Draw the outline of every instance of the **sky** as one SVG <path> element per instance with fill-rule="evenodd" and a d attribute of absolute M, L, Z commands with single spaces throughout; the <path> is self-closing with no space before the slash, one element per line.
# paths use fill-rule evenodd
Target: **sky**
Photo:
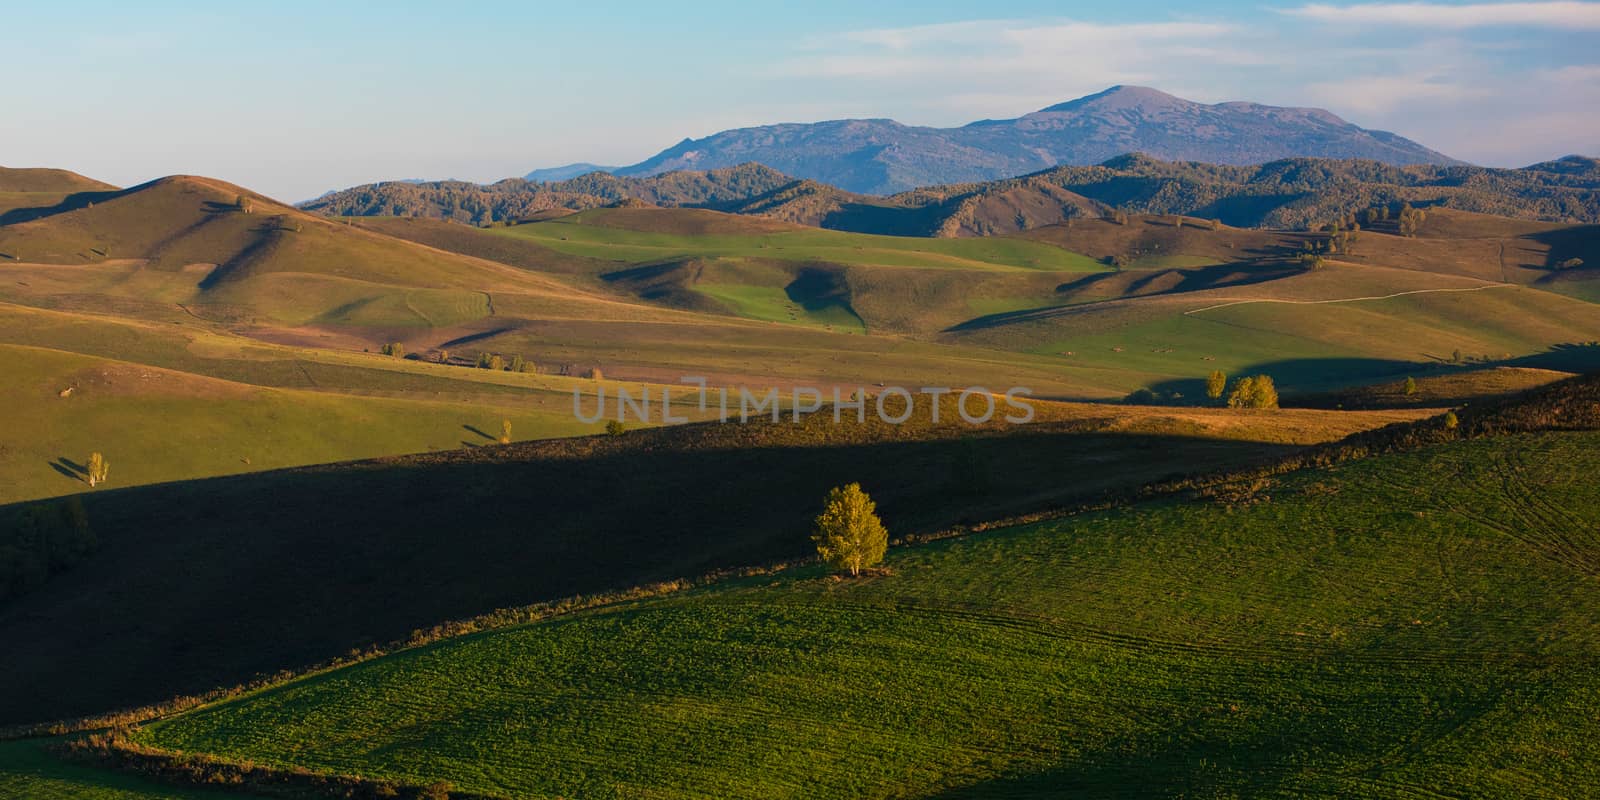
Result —
<path fill-rule="evenodd" d="M 100 2 L 14 3 L 3 11 L 9 77 L 0 99 L 0 165 L 61 167 L 124 186 L 178 172 L 222 178 L 290 202 L 373 180 L 417 178 L 489 181 L 567 163 L 632 164 L 682 140 L 740 126 L 857 117 L 892 118 L 908 124 L 951 126 L 986 118 L 1008 118 L 1120 84 L 1145 85 L 1203 103 L 1236 100 L 1325 108 L 1363 127 L 1394 131 L 1454 157 L 1491 166 L 1520 166 L 1572 153 L 1600 156 L 1600 2 L 1188 2 L 945 2 L 941 0 L 810 0 L 802 4 L 739 2 L 347 2 L 337 4 L 286 2 L 239 8 L 224 3 Z"/>

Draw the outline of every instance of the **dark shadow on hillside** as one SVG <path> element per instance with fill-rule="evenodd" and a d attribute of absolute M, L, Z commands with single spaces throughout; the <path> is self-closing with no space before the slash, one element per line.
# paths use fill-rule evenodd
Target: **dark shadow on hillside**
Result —
<path fill-rule="evenodd" d="M 643 300 L 672 308 L 717 313 L 733 313 L 733 309 L 692 289 L 703 273 L 703 265 L 698 258 L 672 260 L 608 272 L 600 275 L 602 280 Z"/>
<path fill-rule="evenodd" d="M 850 291 L 842 269 L 807 265 L 799 270 L 794 280 L 783 288 L 788 299 L 810 312 L 816 312 L 831 307 L 841 307 L 854 313 L 851 303 Z"/>
<path fill-rule="evenodd" d="M 1497 367 L 1533 368 L 1575 373 L 1600 373 L 1600 342 L 1555 345 L 1545 352 L 1511 359 L 1469 358 L 1458 363 L 1440 355 L 1426 362 L 1352 357 L 1346 358 L 1295 359 L 1259 363 L 1230 373 L 1228 378 L 1266 374 L 1272 377 L 1287 407 L 1334 408 L 1325 402 L 1328 393 L 1381 383 Z M 1208 405 L 1205 395 L 1205 375 L 1198 374 L 1193 378 L 1159 382 L 1146 387 L 1154 395 L 1141 401 L 1179 406 Z M 1413 404 L 1399 403 L 1372 407 L 1406 407 Z"/>
<path fill-rule="evenodd" d="M 62 201 L 54 205 L 11 209 L 0 214 L 0 226 L 37 219 L 84 208 L 92 204 L 116 198 L 124 194 L 129 190 L 114 190 L 108 191 L 79 192 L 67 195 Z"/>
<path fill-rule="evenodd" d="M 516 330 L 514 326 L 504 326 L 462 336 L 439 344 L 438 349 L 447 349 L 484 340 Z"/>
<path fill-rule="evenodd" d="M 497 438 L 472 425 L 464 424 L 462 428 L 487 440 L 495 441 Z"/>
<path fill-rule="evenodd" d="M 1300 266 L 1277 264 L 1226 264 L 1208 267 L 1125 271 L 1092 274 L 1057 286 L 1055 291 L 1065 304 L 984 315 L 945 329 L 946 333 L 977 330 L 1048 319 L 1078 313 L 1093 304 L 1137 298 L 1175 295 L 1204 290 L 1252 285 L 1281 279 L 1305 272 Z"/>
<path fill-rule="evenodd" d="M 902 535 L 1089 499 L 1181 473 L 1202 472 L 1286 453 L 1291 447 L 1170 435 L 1091 433 L 1081 422 L 1028 426 L 1001 434 L 824 446 L 772 442 L 755 425 L 697 426 L 433 453 L 410 457 L 97 492 L 84 496 L 89 518 L 103 546 L 96 555 L 30 593 L 0 605 L 0 642 L 25 643 L 0 660 L 0 724 L 58 718 L 141 704 L 239 682 L 257 673 L 309 664 L 362 646 L 404 638 L 414 629 L 495 609 L 807 555 L 809 524 L 829 487 L 858 480 L 872 493 L 892 533 Z"/>
<path fill-rule="evenodd" d="M 1583 225 L 1530 234 L 1526 237 L 1540 242 L 1548 246 L 1545 268 L 1555 273 L 1579 274 L 1586 273 L 1586 277 L 1600 276 L 1600 225 Z M 1562 265 L 1575 258 L 1582 262 L 1581 266 L 1563 269 Z"/>
<path fill-rule="evenodd" d="M 1600 342 L 1558 344 L 1545 352 L 1513 359 L 1500 363 L 1504 366 L 1539 368 L 1570 372 L 1587 373 L 1600 371 Z"/>

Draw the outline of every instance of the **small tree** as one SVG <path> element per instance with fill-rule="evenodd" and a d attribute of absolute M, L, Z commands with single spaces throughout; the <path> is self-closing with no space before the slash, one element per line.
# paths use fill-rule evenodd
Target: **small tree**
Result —
<path fill-rule="evenodd" d="M 511 357 L 507 370 L 514 372 L 521 372 L 525 371 L 525 362 L 522 356 L 518 354 Z"/>
<path fill-rule="evenodd" d="M 1255 408 L 1274 409 L 1279 408 L 1279 396 L 1273 380 L 1270 376 L 1264 374 L 1256 376 L 1255 383 Z"/>
<path fill-rule="evenodd" d="M 1459 419 L 1454 411 L 1448 411 L 1444 417 L 1444 424 L 1446 429 L 1454 431 L 1459 428 Z"/>
<path fill-rule="evenodd" d="M 875 565 L 882 560 L 887 548 L 887 532 L 875 512 L 875 504 L 856 482 L 832 489 L 826 497 L 823 512 L 816 518 L 812 539 L 824 561 L 836 568 L 849 570 L 852 575 L 859 575 L 861 569 Z"/>
<path fill-rule="evenodd" d="M 1213 218 L 1209 222 L 1209 229 L 1214 232 L 1221 230 L 1221 224 L 1220 219 Z"/>
<path fill-rule="evenodd" d="M 1250 407 L 1255 393 L 1255 382 L 1253 377 L 1241 377 L 1235 381 L 1234 385 L 1228 397 L 1227 404 L 1229 408 L 1245 408 Z"/>
<path fill-rule="evenodd" d="M 382 345 L 381 350 L 382 354 L 398 358 L 403 358 L 405 354 L 405 348 L 403 344 L 399 343 L 389 343 Z"/>
<path fill-rule="evenodd" d="M 599 381 L 604 379 L 603 372 L 599 366 L 592 368 L 589 372 L 589 376 L 592 380 Z"/>
<path fill-rule="evenodd" d="M 499 439 L 499 444 L 507 444 L 511 443 L 512 435 L 512 425 L 509 419 L 502 419 L 501 432 Z"/>
<path fill-rule="evenodd" d="M 1222 398 L 1226 389 L 1227 379 L 1225 373 L 1220 370 L 1214 370 L 1209 374 L 1206 384 L 1206 393 L 1208 398 L 1213 401 L 1217 401 Z"/>
<path fill-rule="evenodd" d="M 87 480 L 90 486 L 94 487 L 107 480 L 108 470 L 108 463 L 100 452 L 92 452 L 87 463 Z"/>
<path fill-rule="evenodd" d="M 626 425 L 619 420 L 614 419 L 608 421 L 605 426 L 605 432 L 611 436 L 621 436 L 625 434 L 627 430 Z"/>
<path fill-rule="evenodd" d="M 1414 378 L 1408 376 L 1405 381 L 1404 386 L 1404 394 L 1407 396 L 1412 396 L 1416 394 L 1418 390 L 1418 385 Z"/>

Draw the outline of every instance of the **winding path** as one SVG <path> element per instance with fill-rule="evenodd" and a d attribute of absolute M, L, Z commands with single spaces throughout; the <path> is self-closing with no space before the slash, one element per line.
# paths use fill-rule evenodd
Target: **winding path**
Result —
<path fill-rule="evenodd" d="M 1183 312 L 1186 316 L 1233 306 L 1255 303 L 1278 303 L 1296 305 L 1311 305 L 1383 300 L 1412 295 L 1439 293 L 1473 292 L 1497 288 L 1516 288 L 1516 284 L 1504 283 L 1493 283 L 1475 287 L 1444 288 L 1413 290 L 1378 296 L 1369 296 L 1320 300 L 1252 299 L 1237 300 Z"/>

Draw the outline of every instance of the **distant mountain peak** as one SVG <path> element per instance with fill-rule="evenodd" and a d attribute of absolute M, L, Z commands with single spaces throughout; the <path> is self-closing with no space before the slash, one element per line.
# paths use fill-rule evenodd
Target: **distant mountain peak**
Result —
<path fill-rule="evenodd" d="M 1080 110 L 1086 108 L 1117 109 L 1137 107 L 1146 108 L 1164 108 L 1200 105 L 1150 87 L 1127 85 L 1116 85 L 1100 92 L 1047 107 L 1035 113 L 1051 113 Z"/>
<path fill-rule="evenodd" d="M 755 161 L 793 177 L 817 180 L 858 194 L 886 194 L 933 185 L 979 182 L 1023 175 L 1062 165 L 1093 165 L 1126 153 L 1141 153 L 1158 160 L 1247 165 L 1299 157 L 1372 160 L 1391 165 L 1463 163 L 1395 134 L 1364 129 L 1321 109 L 1271 106 L 1248 102 L 1198 103 L 1147 86 L 1119 85 L 1012 119 L 986 120 L 950 129 L 905 125 L 889 119 L 839 119 L 813 123 L 788 123 L 729 130 L 696 139 L 686 139 L 640 163 L 612 171 L 622 177 L 646 177 L 679 170 L 713 170 Z M 577 177 L 569 170 L 545 172 L 546 179 Z"/>

